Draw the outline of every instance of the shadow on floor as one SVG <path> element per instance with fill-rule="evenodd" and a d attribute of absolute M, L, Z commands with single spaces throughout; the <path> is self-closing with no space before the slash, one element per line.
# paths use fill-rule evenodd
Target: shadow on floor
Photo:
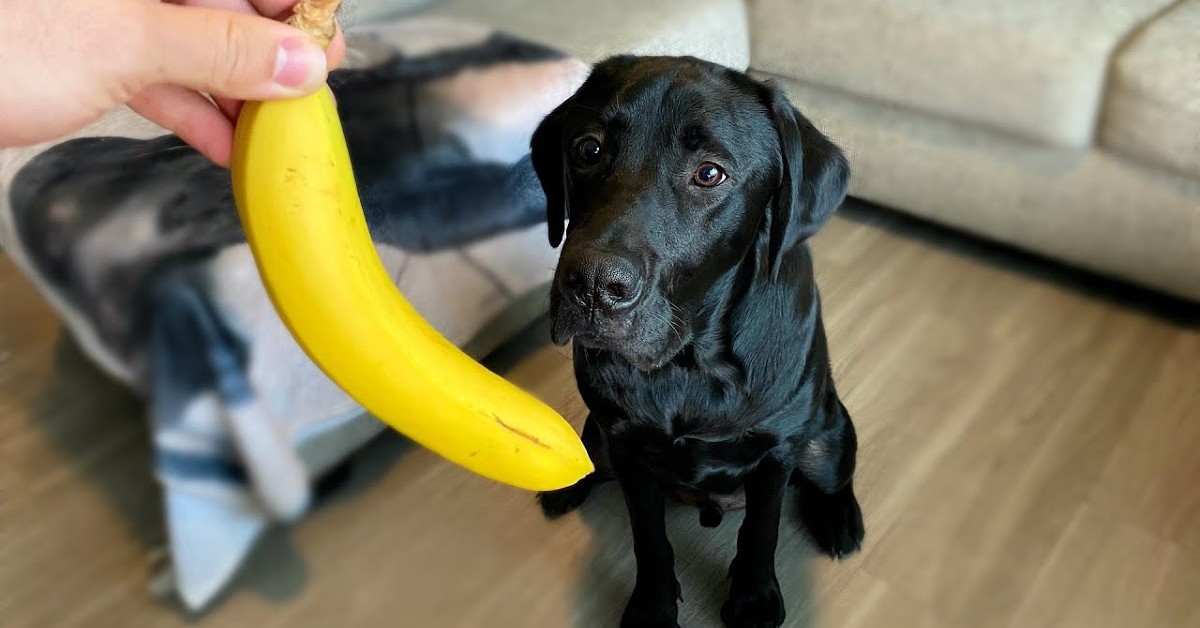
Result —
<path fill-rule="evenodd" d="M 859 224 L 867 224 L 904 238 L 914 240 L 946 252 L 1009 271 L 1042 283 L 1049 283 L 1087 297 L 1105 302 L 1118 308 L 1137 312 L 1165 320 L 1189 329 L 1200 330 L 1200 304 L 1189 301 L 1116 279 L 1100 275 L 1001 243 L 961 231 L 858 199 L 849 199 L 837 212 L 840 217 Z"/>
<path fill-rule="evenodd" d="M 621 615 L 634 585 L 636 570 L 627 513 L 619 488 L 614 482 L 598 485 L 576 514 L 593 533 L 589 568 L 577 597 L 575 626 L 579 628 L 599 628 L 619 625 Z M 700 526 L 697 509 L 687 505 L 669 502 L 667 510 L 668 533 L 675 553 L 676 573 L 681 586 L 682 598 L 679 609 L 680 625 L 698 628 L 723 626 L 718 613 L 728 594 L 727 568 L 735 553 L 737 532 L 743 517 L 743 512 L 728 512 L 719 528 L 711 529 Z M 818 610 L 816 606 L 811 571 L 814 561 L 822 560 L 804 533 L 797 513 L 794 491 L 789 490 L 789 500 L 783 516 L 777 559 L 777 572 L 787 611 L 787 625 L 799 628 L 815 627 Z"/>
<path fill-rule="evenodd" d="M 72 472 L 96 491 L 126 525 L 128 536 L 145 549 L 146 556 L 152 556 L 167 543 L 161 488 L 154 476 L 152 439 L 143 401 L 118 382 L 112 380 L 88 359 L 64 327 L 53 355 L 53 374 L 35 399 L 33 411 L 40 432 L 72 463 Z M 301 594 L 308 579 L 308 567 L 292 543 L 288 526 L 275 526 L 267 530 L 252 551 L 242 569 L 208 608 L 218 608 L 228 596 L 241 589 L 253 591 L 272 604 L 285 603 Z M 383 476 L 414 444 L 393 431 L 384 431 L 343 464 L 316 479 L 316 509 L 356 496 Z M 173 598 L 168 603 L 185 621 L 201 621 L 207 612 L 191 613 Z M 146 578 L 152 578 L 154 566 L 148 560 Z"/>
<path fill-rule="evenodd" d="M 286 526 L 273 526 L 264 533 L 236 577 L 229 583 L 221 598 L 212 603 L 212 608 L 219 607 L 224 597 L 240 590 L 250 590 L 272 604 L 283 604 L 301 595 L 308 581 L 309 567 L 291 541 L 291 529 Z M 316 480 L 315 501 L 310 516 L 321 509 L 355 499 L 382 478 L 415 444 L 392 430 L 385 430 L 375 437 L 351 456 Z"/>
<path fill-rule="evenodd" d="M 161 514 L 161 492 L 151 473 L 152 457 L 149 432 L 141 400 L 101 371 L 86 357 L 64 327 L 54 348 L 52 375 L 33 401 L 32 412 L 38 431 L 71 462 L 71 471 L 85 483 L 93 486 L 126 525 L 130 536 L 148 549 L 163 543 L 164 535 Z"/>

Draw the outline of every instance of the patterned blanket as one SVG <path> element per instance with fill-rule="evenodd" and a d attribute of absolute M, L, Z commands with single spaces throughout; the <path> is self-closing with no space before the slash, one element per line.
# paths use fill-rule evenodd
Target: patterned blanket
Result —
<path fill-rule="evenodd" d="M 89 357 L 144 398 L 154 437 L 155 473 L 163 487 L 171 582 L 187 609 L 202 609 L 229 582 L 263 530 L 272 522 L 297 520 L 310 508 L 313 477 L 382 428 L 316 368 L 287 333 L 264 292 L 233 206 L 228 172 L 211 164 L 179 139 L 121 109 L 75 137 L 30 148 L 0 151 L 0 243 L 56 310 Z M 544 199 L 528 160 L 528 139 L 538 121 L 583 81 L 587 66 L 558 52 L 468 23 L 411 19 L 356 28 L 348 32 L 348 64 L 331 76 L 371 232 L 397 286 L 423 315 L 453 342 L 479 354 L 540 312 L 541 292 L 557 259 L 544 233 Z"/>

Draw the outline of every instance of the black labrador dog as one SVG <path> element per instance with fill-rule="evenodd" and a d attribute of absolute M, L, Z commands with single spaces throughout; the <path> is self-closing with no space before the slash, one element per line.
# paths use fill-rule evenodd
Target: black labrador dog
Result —
<path fill-rule="evenodd" d="M 676 626 L 680 593 L 664 519 L 665 499 L 670 495 L 700 506 L 702 524 L 716 526 L 725 507 L 744 505 L 746 510 L 730 572 L 731 589 L 720 615 L 728 626 L 780 626 L 786 616 L 774 566 L 782 502 L 789 483 L 798 487 L 801 516 L 811 536 L 825 553 L 839 559 L 858 551 L 865 531 L 852 483 L 857 445 L 852 420 L 834 388 L 808 240 L 829 219 L 848 193 L 849 166 L 841 151 L 803 116 L 777 87 L 734 70 L 692 58 L 617 56 L 598 63 L 579 90 L 544 119 L 531 139 L 533 166 L 546 195 L 551 246 L 565 240 L 550 300 L 551 333 L 556 344 L 572 340 L 578 390 L 590 411 L 582 436 L 598 470 L 572 487 L 538 495 L 545 514 L 552 519 L 581 505 L 596 482 L 616 477 L 629 509 L 637 567 L 636 584 L 623 616 L 623 627 Z"/>

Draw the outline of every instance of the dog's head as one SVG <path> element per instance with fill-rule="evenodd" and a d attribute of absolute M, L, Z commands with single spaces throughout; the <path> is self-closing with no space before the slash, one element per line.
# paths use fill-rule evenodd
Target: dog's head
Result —
<path fill-rule="evenodd" d="M 619 56 L 600 62 L 577 92 L 547 116 L 531 138 L 532 162 L 546 195 L 550 244 L 557 247 L 566 237 L 549 303 L 554 341 L 612 350 L 646 371 L 664 365 L 691 341 L 695 319 L 714 284 L 743 262 L 755 264 L 755 274 L 766 281 L 784 280 L 779 271 L 786 253 L 815 233 L 829 219 L 846 194 L 850 170 L 840 150 L 794 108 L 780 89 L 730 69 L 693 58 Z"/>

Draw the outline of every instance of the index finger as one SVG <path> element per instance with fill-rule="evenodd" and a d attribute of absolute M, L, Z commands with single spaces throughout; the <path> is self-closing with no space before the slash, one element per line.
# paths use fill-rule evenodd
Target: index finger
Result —
<path fill-rule="evenodd" d="M 261 14 L 265 16 L 277 19 L 289 15 L 297 0 L 249 0 L 250 4 Z"/>
<path fill-rule="evenodd" d="M 224 9 L 249 14 L 258 14 L 273 19 L 281 19 L 289 16 L 298 0 L 164 0 L 169 3 Z"/>
<path fill-rule="evenodd" d="M 221 9 L 250 15 L 261 14 L 256 7 L 251 4 L 250 0 L 163 0 L 168 3 L 202 8 Z"/>

